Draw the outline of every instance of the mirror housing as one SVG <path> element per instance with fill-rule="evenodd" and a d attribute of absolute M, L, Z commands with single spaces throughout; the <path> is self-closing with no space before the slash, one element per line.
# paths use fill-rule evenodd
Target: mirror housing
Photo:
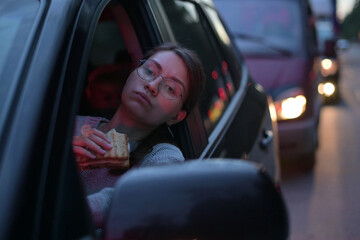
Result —
<path fill-rule="evenodd" d="M 211 160 L 194 160 L 179 164 L 164 166 L 133 169 L 124 174 L 117 183 L 104 230 L 104 239 L 202 239 L 274 239 L 278 240 L 287 239 L 289 230 L 287 210 L 280 191 L 276 188 L 271 180 L 260 166 L 244 160 L 233 160 L 213 159 Z"/>

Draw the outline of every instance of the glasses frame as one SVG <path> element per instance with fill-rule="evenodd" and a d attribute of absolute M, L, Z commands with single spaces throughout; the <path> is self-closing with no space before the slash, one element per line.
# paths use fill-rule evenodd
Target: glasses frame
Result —
<path fill-rule="evenodd" d="M 159 86 L 158 85 L 158 90 L 161 95 L 166 98 L 170 100 L 175 100 L 179 98 L 179 97 L 173 98 L 169 98 L 163 94 L 162 95 L 162 91 L 160 90 L 166 79 L 168 79 L 175 82 L 180 85 L 177 81 L 174 80 L 169 78 L 165 78 L 162 74 L 158 74 L 154 76 L 153 76 L 152 80 L 148 80 L 143 78 L 139 72 L 139 70 L 146 62 L 151 61 L 155 62 L 154 60 L 148 59 L 142 59 L 144 60 L 140 60 L 140 63 L 136 70 L 137 74 L 140 78 L 141 79 L 145 82 L 151 82 L 160 77 L 162 78 L 162 80 Z M 179 94 L 183 104 L 184 102 L 183 95 L 181 87 L 180 88 L 180 96 Z"/>

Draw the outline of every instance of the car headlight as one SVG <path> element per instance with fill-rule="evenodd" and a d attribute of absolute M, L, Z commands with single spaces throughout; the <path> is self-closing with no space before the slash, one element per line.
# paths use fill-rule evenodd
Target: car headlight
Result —
<path fill-rule="evenodd" d="M 274 102 L 277 116 L 278 121 L 279 120 L 283 120 L 294 119 L 300 117 L 305 111 L 306 107 L 306 103 L 307 101 L 302 90 L 299 88 L 295 88 L 287 91 L 280 96 L 278 96 L 276 101 Z"/>
<path fill-rule="evenodd" d="M 329 97 L 334 94 L 334 93 L 336 89 L 335 85 L 333 83 L 329 82 L 324 82 L 326 83 L 320 83 L 318 86 L 318 92 L 322 95 L 327 96 L 325 97 Z"/>
<path fill-rule="evenodd" d="M 338 68 L 336 60 L 334 60 L 326 58 L 321 61 L 321 73 L 324 77 L 335 74 L 336 73 Z"/>
<path fill-rule="evenodd" d="M 327 70 L 331 68 L 333 64 L 331 60 L 329 59 L 323 59 L 321 62 L 321 64 L 322 68 Z"/>

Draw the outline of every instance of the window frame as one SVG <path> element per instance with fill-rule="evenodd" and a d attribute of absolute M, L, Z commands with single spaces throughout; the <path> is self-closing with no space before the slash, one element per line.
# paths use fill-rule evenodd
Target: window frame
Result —
<path fill-rule="evenodd" d="M 0 155 L 3 161 L 1 165 L 0 176 L 3 181 L 0 188 L 3 193 L 2 206 L 0 221 L 1 225 L 0 238 L 23 239 L 27 238 L 52 239 L 77 239 L 82 237 L 94 239 L 95 236 L 90 213 L 83 192 L 71 146 L 74 120 L 78 104 L 82 75 L 84 71 L 83 61 L 86 54 L 86 44 L 91 37 L 91 23 L 96 21 L 96 14 L 108 0 L 86 0 L 82 1 L 60 0 L 40 1 L 43 10 L 39 12 L 41 22 L 32 29 L 35 37 L 32 42 L 30 50 L 26 48 L 26 64 L 18 67 L 22 72 L 17 76 L 22 82 L 22 87 L 16 96 L 18 100 L 12 106 L 7 133 Z"/>

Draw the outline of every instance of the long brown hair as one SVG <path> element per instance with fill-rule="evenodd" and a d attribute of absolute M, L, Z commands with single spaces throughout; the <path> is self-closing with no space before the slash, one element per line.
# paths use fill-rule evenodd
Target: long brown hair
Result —
<path fill-rule="evenodd" d="M 200 98 L 202 92 L 204 88 L 205 80 L 205 75 L 203 69 L 202 64 L 199 58 L 195 52 L 189 49 L 183 47 L 176 43 L 165 43 L 161 45 L 156 47 L 149 51 L 145 54 L 143 59 L 147 59 L 159 52 L 164 51 L 171 51 L 181 58 L 186 66 L 187 70 L 187 75 L 189 79 L 189 84 L 187 97 L 184 101 L 183 107 L 182 109 L 186 111 L 188 116 L 196 105 Z M 139 163 L 147 153 L 151 152 L 153 146 L 159 143 L 165 142 L 170 143 L 176 145 L 175 139 L 171 136 L 169 132 L 165 123 L 156 129 L 144 139 L 138 147 L 132 152 L 131 157 L 131 165 L 135 165 Z"/>

